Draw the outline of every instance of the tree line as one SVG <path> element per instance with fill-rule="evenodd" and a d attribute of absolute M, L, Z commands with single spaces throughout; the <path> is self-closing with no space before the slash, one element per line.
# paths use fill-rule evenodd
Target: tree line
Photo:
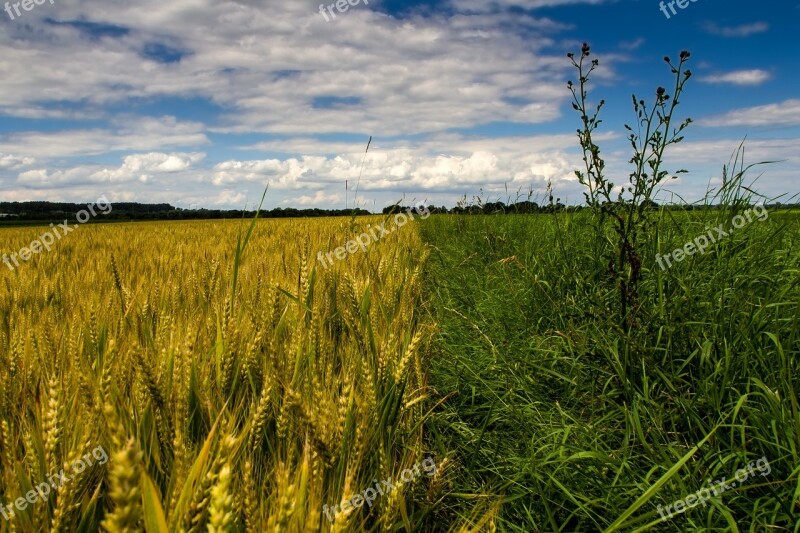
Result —
<path fill-rule="evenodd" d="M 89 222 L 125 221 L 213 219 L 251 218 L 255 215 L 255 211 L 209 209 L 185 209 L 166 204 L 147 204 L 131 202 L 113 203 L 113 210 L 103 217 L 94 219 Z M 58 222 L 74 217 L 77 212 L 85 208 L 87 204 L 41 201 L 28 202 L 0 202 L 0 225 L 17 224 L 23 222 Z M 452 208 L 430 205 L 425 208 L 432 214 L 451 214 L 458 215 L 481 214 L 527 214 L 582 210 L 585 206 L 566 206 L 559 202 L 542 205 L 527 200 L 519 202 L 479 202 L 467 205 L 461 202 Z M 374 214 L 364 209 L 329 209 L 311 208 L 303 209 L 278 207 L 270 210 L 262 210 L 258 216 L 265 218 L 282 218 L 348 216 L 362 216 Z M 398 205 L 392 205 L 382 209 L 381 214 L 392 214 L 406 211 L 411 207 Z M 710 206 L 676 205 L 669 208 L 679 210 L 688 210 L 714 208 Z M 775 203 L 767 206 L 769 208 L 796 208 L 800 205 Z M 651 200 L 650 207 L 655 209 L 660 206 Z"/>

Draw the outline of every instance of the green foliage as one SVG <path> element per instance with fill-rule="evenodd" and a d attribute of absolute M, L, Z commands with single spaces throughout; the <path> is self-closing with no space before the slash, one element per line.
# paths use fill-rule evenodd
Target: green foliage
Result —
<path fill-rule="evenodd" d="M 426 281 L 428 310 L 441 327 L 431 357 L 431 383 L 440 406 L 426 425 L 432 448 L 454 451 L 454 484 L 434 522 L 443 524 L 465 516 L 490 493 L 501 503 L 498 531 L 601 531 L 617 521 L 618 531 L 730 531 L 732 522 L 745 531 L 795 531 L 799 522 L 800 391 L 800 275 L 797 270 L 800 217 L 795 213 L 771 212 L 767 220 L 742 227 L 712 248 L 661 271 L 653 259 L 657 251 L 678 248 L 711 225 L 726 224 L 751 201 L 742 184 L 743 168 L 731 172 L 716 197 L 733 203 L 721 209 L 686 211 L 663 208 L 654 212 L 654 230 L 641 235 L 643 277 L 639 287 L 640 325 L 635 339 L 620 327 L 611 306 L 610 287 L 595 283 L 593 273 L 607 269 L 604 257 L 594 254 L 594 234 L 583 230 L 604 216 L 591 210 L 528 216 L 432 216 L 421 228 L 432 249 Z M 738 468 L 764 456 L 773 469 L 768 477 L 757 477 L 663 523 L 655 508 L 693 494 L 710 479 L 731 478 Z M 639 359 L 625 359 L 625 345 L 635 343 Z"/>

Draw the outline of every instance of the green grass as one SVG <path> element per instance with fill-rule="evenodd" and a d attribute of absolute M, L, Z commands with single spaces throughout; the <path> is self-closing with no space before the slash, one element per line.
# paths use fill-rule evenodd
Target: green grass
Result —
<path fill-rule="evenodd" d="M 799 216 L 791 213 L 770 213 L 769 220 L 748 224 L 706 251 L 662 271 L 655 263 L 656 253 L 667 253 L 722 222 L 728 224 L 735 208 L 716 211 L 657 212 L 655 227 L 645 235 L 636 324 L 627 334 L 619 327 L 617 287 L 604 276 L 608 266 L 605 243 L 594 234 L 592 212 L 514 216 L 433 216 L 421 228 L 431 250 L 426 276 L 429 311 L 441 326 L 432 359 L 431 381 L 438 404 L 426 427 L 433 448 L 452 455 L 453 486 L 439 513 L 430 517 L 432 526 L 471 516 L 475 509 L 500 502 L 500 531 L 602 531 L 616 522 L 622 532 L 646 526 L 658 531 L 800 531 L 800 407 L 798 403 L 800 334 Z M 731 478 L 739 468 L 764 456 L 770 462 L 770 476 L 758 476 L 662 524 L 655 506 L 669 504 L 701 489 L 709 479 Z"/>

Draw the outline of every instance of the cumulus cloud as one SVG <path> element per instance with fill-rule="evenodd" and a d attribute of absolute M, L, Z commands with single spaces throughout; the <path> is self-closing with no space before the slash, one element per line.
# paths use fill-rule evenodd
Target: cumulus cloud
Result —
<path fill-rule="evenodd" d="M 55 185 L 59 185 L 86 182 L 86 173 L 84 168 L 79 167 L 66 170 L 33 169 L 20 173 L 17 178 L 17 182 L 22 185 L 32 187 L 51 187 Z"/>
<path fill-rule="evenodd" d="M 153 177 L 163 174 L 171 174 L 188 170 L 196 163 L 202 160 L 206 154 L 200 153 L 172 153 L 168 154 L 152 152 L 144 154 L 136 154 L 125 156 L 121 165 L 115 168 L 100 168 L 94 165 L 79 165 L 71 168 L 58 170 L 34 169 L 20 173 L 17 177 L 17 183 L 30 187 L 51 187 L 55 185 L 101 183 L 122 183 L 137 180 L 143 183 L 151 182 Z"/>
<path fill-rule="evenodd" d="M 36 160 L 30 157 L 18 156 L 11 154 L 6 154 L 0 153 L 0 169 L 7 169 L 14 170 L 24 166 L 32 165 Z"/>
<path fill-rule="evenodd" d="M 328 194 L 322 191 L 318 191 L 313 195 L 303 195 L 295 197 L 290 197 L 283 200 L 282 204 L 292 206 L 297 205 L 304 206 L 333 206 L 340 205 L 343 201 L 343 195 L 335 193 Z"/>
<path fill-rule="evenodd" d="M 299 187 L 303 178 L 313 176 L 315 169 L 321 168 L 326 161 L 324 157 L 306 156 L 300 159 L 292 158 L 285 160 L 274 159 L 264 160 L 250 160 L 244 161 L 230 160 L 215 165 L 211 180 L 213 184 L 219 186 L 232 183 L 252 181 L 270 182 L 271 186 L 278 189 L 293 188 Z"/>
<path fill-rule="evenodd" d="M 217 187 L 243 186 L 254 183 L 270 183 L 270 190 L 338 190 L 348 181 L 352 189 L 360 173 L 359 191 L 383 192 L 389 194 L 418 194 L 422 192 L 441 192 L 482 187 L 488 191 L 544 186 L 549 181 L 556 183 L 569 183 L 574 180 L 573 170 L 580 161 L 579 155 L 570 148 L 576 143 L 572 135 L 501 138 L 468 138 L 457 135 L 442 135 L 425 141 L 385 146 L 378 141 L 364 159 L 363 148 L 356 152 L 355 145 L 349 145 L 349 150 L 333 156 L 309 155 L 282 159 L 246 160 L 228 160 L 214 166 L 209 181 Z M 288 152 L 303 146 L 307 141 L 301 138 L 296 143 L 285 141 L 283 145 Z M 598 135 L 597 140 L 611 140 L 612 134 Z M 325 196 L 309 196 L 319 199 Z"/>
<path fill-rule="evenodd" d="M 246 200 L 246 195 L 241 192 L 234 191 L 229 189 L 225 189 L 220 191 L 215 195 L 208 197 L 206 197 L 204 203 L 196 204 L 197 207 L 202 207 L 207 204 L 218 206 L 229 206 L 233 205 L 237 206 L 242 205 L 243 207 Z"/>
<path fill-rule="evenodd" d="M 173 153 L 169 154 L 152 152 L 145 154 L 138 154 L 126 156 L 122 165 L 115 169 L 103 169 L 93 173 L 90 177 L 91 181 L 110 182 L 122 182 L 137 179 L 143 182 L 149 181 L 153 174 L 168 173 L 173 173 L 189 169 L 192 165 L 205 157 L 204 153 Z"/>

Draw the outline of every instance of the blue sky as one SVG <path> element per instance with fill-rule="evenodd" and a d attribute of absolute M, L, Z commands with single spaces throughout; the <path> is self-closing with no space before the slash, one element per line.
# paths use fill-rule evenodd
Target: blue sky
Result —
<path fill-rule="evenodd" d="M 103 194 L 113 201 L 167 202 L 180 207 L 239 208 L 256 201 L 269 182 L 268 207 L 352 207 L 356 180 L 365 161 L 357 198 L 359 206 L 376 210 L 400 200 L 450 206 L 466 195 L 506 201 L 529 191 L 541 199 L 549 181 L 564 203 L 582 202 L 582 191 L 572 171 L 581 163 L 574 131 L 579 125 L 565 82 L 575 77 L 566 55 L 588 41 L 601 64 L 593 81 L 592 100 L 606 99 L 600 144 L 616 184 L 627 180 L 629 152 L 623 125 L 632 121 L 631 94 L 651 100 L 657 86 L 671 86 L 671 73 L 661 59 L 689 49 L 693 73 L 677 115 L 694 119 L 684 142 L 667 152 L 667 169 L 690 171 L 666 184 L 659 197 L 695 201 L 720 183 L 721 168 L 746 136 L 746 161 L 779 160 L 756 171 L 756 189 L 768 197 L 786 200 L 800 190 L 800 98 L 797 53 L 789 40 L 800 26 L 800 0 L 760 1 L 681 0 L 673 13 L 655 0 L 459 0 L 421 2 L 354 0 L 345 13 L 313 1 L 146 0 L 139 2 L 79 0 L 44 0 L 41 5 L 10 2 L 0 16 L 0 201 L 42 200 L 88 202 Z M 370 136 L 374 137 L 366 159 L 363 151 Z"/>

